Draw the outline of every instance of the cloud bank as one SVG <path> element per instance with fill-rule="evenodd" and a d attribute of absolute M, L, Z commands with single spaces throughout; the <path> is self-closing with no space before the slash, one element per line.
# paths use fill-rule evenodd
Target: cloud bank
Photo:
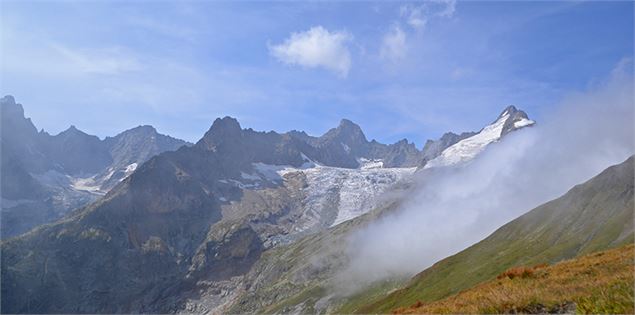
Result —
<path fill-rule="evenodd" d="M 351 55 L 347 45 L 352 39 L 352 35 L 344 31 L 338 31 L 330 32 L 321 26 L 315 26 L 304 32 L 291 33 L 293 34 L 281 44 L 269 46 L 270 54 L 283 63 L 310 68 L 316 68 L 321 67 L 334 72 L 342 77 L 346 77 L 351 67 Z"/>
<path fill-rule="evenodd" d="M 349 293 L 374 281 L 395 276 L 411 276 L 443 258 L 453 254 L 484 238 L 497 228 L 539 205 L 560 196 L 575 185 L 584 182 L 609 166 L 622 162 L 634 152 L 634 110 L 632 73 L 614 72 L 607 83 L 588 92 L 568 96 L 550 115 L 533 127 L 520 130 L 509 135 L 500 142 L 493 144 L 471 163 L 462 167 L 430 169 L 419 173 L 414 189 L 406 196 L 407 200 L 398 211 L 383 218 L 351 237 L 347 253 L 352 261 L 336 285 Z"/>

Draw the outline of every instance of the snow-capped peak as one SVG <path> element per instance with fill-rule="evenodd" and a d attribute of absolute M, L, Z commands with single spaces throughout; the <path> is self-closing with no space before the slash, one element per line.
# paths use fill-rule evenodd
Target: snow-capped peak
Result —
<path fill-rule="evenodd" d="M 466 162 L 471 160 L 484 150 L 490 144 L 497 141 L 508 132 L 524 127 L 533 125 L 535 122 L 529 119 L 525 113 L 512 105 L 506 108 L 499 116 L 496 121 L 482 129 L 479 133 L 460 141 L 444 150 L 439 156 L 429 161 L 424 167 L 425 168 L 454 165 Z"/>

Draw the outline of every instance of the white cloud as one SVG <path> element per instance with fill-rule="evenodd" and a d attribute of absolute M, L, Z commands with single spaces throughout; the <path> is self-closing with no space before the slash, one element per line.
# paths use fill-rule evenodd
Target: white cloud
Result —
<path fill-rule="evenodd" d="M 351 66 L 351 58 L 347 43 L 352 40 L 352 35 L 344 31 L 338 31 L 330 32 L 321 26 L 315 26 L 304 32 L 292 33 L 290 37 L 280 44 L 269 47 L 270 54 L 283 63 L 311 68 L 321 67 L 334 72 L 343 77 L 347 76 Z"/>
<path fill-rule="evenodd" d="M 405 5 L 400 8 L 400 14 L 406 21 L 406 23 L 415 29 L 422 29 L 426 26 L 428 18 L 422 12 L 425 6 L 415 6 Z"/>
<path fill-rule="evenodd" d="M 406 34 L 398 25 L 394 25 L 388 33 L 383 36 L 380 51 L 380 58 L 395 61 L 401 59 L 405 56 L 407 51 L 406 38 Z"/>
<path fill-rule="evenodd" d="M 456 9 L 456 0 L 438 0 L 436 1 L 431 1 L 425 2 L 421 5 L 417 6 L 411 5 L 405 5 L 400 7 L 400 16 L 404 18 L 407 24 L 416 30 L 423 30 L 431 18 L 450 18 L 453 16 Z"/>

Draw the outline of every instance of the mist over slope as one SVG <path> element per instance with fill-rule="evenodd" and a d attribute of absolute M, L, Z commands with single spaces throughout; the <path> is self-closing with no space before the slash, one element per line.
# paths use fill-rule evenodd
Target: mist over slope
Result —
<path fill-rule="evenodd" d="M 429 168 L 419 173 L 413 192 L 400 210 L 379 220 L 351 237 L 349 244 L 350 266 L 342 273 L 340 286 L 346 291 L 354 291 L 374 281 L 393 276 L 412 275 L 440 259 L 469 246 L 520 214 L 562 194 L 576 184 L 584 181 L 609 166 L 621 162 L 634 152 L 633 114 L 633 79 L 629 73 L 616 69 L 606 83 L 564 99 L 557 108 L 535 126 L 513 134 L 494 144 L 470 163 L 455 167 Z"/>
<path fill-rule="evenodd" d="M 457 254 L 441 260 L 412 278 L 407 285 L 356 310 L 359 313 L 386 313 L 398 307 L 411 305 L 418 300 L 426 302 L 434 301 L 450 296 L 473 286 L 482 281 L 494 279 L 498 274 L 513 266 L 532 266 L 545 263 L 550 264 L 585 254 L 634 243 L 633 216 L 634 155 L 625 161 L 608 168 L 584 183 L 575 186 L 562 196 L 543 204 L 506 224 L 483 240 Z M 525 297 L 530 297 L 533 291 L 525 291 Z M 589 281 L 580 277 L 578 281 Z"/>

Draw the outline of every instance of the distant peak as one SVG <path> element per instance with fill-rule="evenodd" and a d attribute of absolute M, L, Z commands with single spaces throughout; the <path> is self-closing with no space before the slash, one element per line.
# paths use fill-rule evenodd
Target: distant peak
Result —
<path fill-rule="evenodd" d="M 10 117 L 16 117 L 24 118 L 24 110 L 21 104 L 16 104 L 14 97 L 10 95 L 6 95 L 0 99 L 0 104 L 2 108 L 2 110 L 3 116 Z"/>
<path fill-rule="evenodd" d="M 130 131 L 140 131 L 144 132 L 157 133 L 157 131 L 153 126 L 149 125 L 140 125 L 136 127 L 129 130 Z"/>
<path fill-rule="evenodd" d="M 157 130 L 151 125 L 141 125 L 139 126 L 135 128 L 137 128 L 151 130 Z"/>
<path fill-rule="evenodd" d="M 63 131 L 58 134 L 58 136 L 73 137 L 91 136 L 84 132 L 78 129 L 77 129 L 75 125 L 71 125 L 70 127 Z"/>
<path fill-rule="evenodd" d="M 83 134 L 85 133 L 78 129 L 77 129 L 75 125 L 70 125 L 70 127 L 66 129 L 66 130 L 61 133 L 63 134 Z"/>
<path fill-rule="evenodd" d="M 218 145 L 225 142 L 230 142 L 237 137 L 240 137 L 242 133 L 241 127 L 238 121 L 234 118 L 227 116 L 224 117 L 215 119 L 215 120 L 210 128 L 205 134 L 201 140 L 199 141 L 197 145 L 202 145 L 210 149 L 214 149 Z"/>
<path fill-rule="evenodd" d="M 352 121 L 348 119 L 341 119 L 337 129 L 344 130 L 349 130 L 360 131 L 361 133 L 361 127 Z"/>
<path fill-rule="evenodd" d="M 0 103 L 10 105 L 15 105 L 15 98 L 11 95 L 7 95 L 3 97 L 0 99 Z"/>
<path fill-rule="evenodd" d="M 504 109 L 498 117 L 500 118 L 506 115 L 507 115 L 511 116 L 515 114 L 518 110 L 514 105 L 510 105 Z"/>
<path fill-rule="evenodd" d="M 241 130 L 241 127 L 239 123 L 235 118 L 227 116 L 224 117 L 215 119 L 211 127 L 211 130 L 225 129 L 236 130 Z"/>
<path fill-rule="evenodd" d="M 528 115 L 523 111 L 519 109 L 512 105 L 505 108 L 498 119 L 503 117 L 507 117 L 503 126 L 503 129 L 500 136 L 503 136 L 514 130 L 520 129 L 524 127 L 532 126 L 536 123 L 534 121 L 529 119 Z"/>
<path fill-rule="evenodd" d="M 355 123 L 348 119 L 344 119 L 346 118 L 340 120 L 339 126 L 358 126 Z"/>
<path fill-rule="evenodd" d="M 350 120 L 346 119 L 341 119 L 340 123 L 336 129 L 340 132 L 349 133 L 354 133 L 359 134 L 359 133 L 363 134 L 361 127 Z"/>

